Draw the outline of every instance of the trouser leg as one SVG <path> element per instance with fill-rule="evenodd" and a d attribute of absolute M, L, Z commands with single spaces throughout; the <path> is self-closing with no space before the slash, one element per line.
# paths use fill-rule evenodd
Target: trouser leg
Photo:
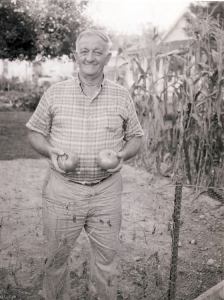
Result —
<path fill-rule="evenodd" d="M 68 260 L 70 253 L 70 248 L 67 247 L 57 242 L 57 246 L 56 246 L 54 242 L 50 241 L 50 245 L 49 250 L 45 264 L 45 275 L 43 283 L 43 293 L 44 297 L 48 300 L 54 300 L 58 299 L 65 300 L 70 300 L 71 295 L 70 294 L 70 269 L 68 264 Z M 52 245 L 55 245 L 56 249 L 51 249 L 55 247 Z"/>
<path fill-rule="evenodd" d="M 70 292 L 70 274 L 69 259 L 72 248 L 82 229 L 85 221 L 85 215 L 81 212 L 77 211 L 74 204 L 74 193 L 65 182 L 62 182 L 55 176 L 53 174 L 43 193 L 43 219 L 44 231 L 46 236 L 48 249 L 44 269 L 45 271 L 43 285 L 43 296 L 48 300 L 70 300 L 71 297 Z"/>
<path fill-rule="evenodd" d="M 96 187 L 94 187 L 93 195 L 90 201 L 91 207 L 92 207 L 88 214 L 86 230 L 90 240 L 92 248 L 90 268 L 89 290 L 90 294 L 90 299 L 111 300 L 117 300 L 117 279 L 119 260 L 119 234 L 121 223 L 121 203 L 122 181 L 120 173 L 118 173 Z"/>

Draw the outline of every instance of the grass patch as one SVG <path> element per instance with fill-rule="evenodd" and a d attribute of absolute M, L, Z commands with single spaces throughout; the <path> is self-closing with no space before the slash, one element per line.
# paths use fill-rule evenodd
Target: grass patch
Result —
<path fill-rule="evenodd" d="M 0 111 L 0 147 L 1 151 L 0 152 L 0 160 L 11 160 L 21 158 L 41 158 L 41 156 L 34 151 L 29 144 L 27 140 L 27 136 L 28 130 L 25 125 L 31 116 L 33 112 L 21 111 Z"/>

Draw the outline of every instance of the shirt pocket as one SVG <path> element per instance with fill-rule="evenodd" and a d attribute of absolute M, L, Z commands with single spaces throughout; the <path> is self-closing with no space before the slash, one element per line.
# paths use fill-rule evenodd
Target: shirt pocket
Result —
<path fill-rule="evenodd" d="M 123 123 L 124 121 L 121 113 L 117 107 L 109 107 L 107 110 L 107 121 L 106 128 L 105 128 L 108 133 L 114 136 L 121 137 L 123 129 Z"/>

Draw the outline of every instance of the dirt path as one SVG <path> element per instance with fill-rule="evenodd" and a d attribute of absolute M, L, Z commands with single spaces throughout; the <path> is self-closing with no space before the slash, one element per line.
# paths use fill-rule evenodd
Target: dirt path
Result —
<path fill-rule="evenodd" d="M 171 238 L 170 229 L 172 217 L 175 186 L 170 185 L 168 180 L 156 177 L 142 170 L 137 170 L 127 165 L 122 170 L 124 182 L 124 188 L 122 196 L 123 206 L 123 212 L 122 229 L 120 235 L 122 248 L 119 281 L 119 299 L 164 299 L 167 293 L 171 252 Z M 46 160 L 19 159 L 12 161 L 0 161 L 0 243 L 1 247 L 0 256 L 0 296 L 4 299 L 42 299 L 29 286 L 30 277 L 36 273 L 43 261 L 45 250 L 45 243 L 42 231 L 41 216 L 41 188 L 47 164 Z M 221 258 L 221 239 L 224 226 L 223 215 L 224 210 L 220 203 L 204 195 L 193 202 L 190 189 L 184 187 L 181 216 L 182 223 L 180 235 L 179 260 L 177 278 L 177 299 L 193 299 L 201 293 L 220 281 L 222 277 Z M 89 244 L 83 232 L 77 241 L 76 247 L 71 257 L 73 299 L 86 299 L 86 280 L 88 273 Z M 213 259 L 213 264 L 208 267 L 207 262 L 209 258 Z M 194 239 L 196 243 L 188 243 Z M 41 287 L 36 285 L 37 290 Z"/>

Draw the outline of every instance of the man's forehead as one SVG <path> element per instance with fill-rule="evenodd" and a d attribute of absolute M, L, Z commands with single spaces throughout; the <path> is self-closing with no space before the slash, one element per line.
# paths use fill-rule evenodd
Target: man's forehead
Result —
<path fill-rule="evenodd" d="M 77 44 L 79 48 L 84 47 L 90 47 L 105 48 L 107 45 L 107 43 L 98 36 L 96 35 L 92 35 L 92 34 L 90 35 L 83 35 L 79 40 Z"/>
<path fill-rule="evenodd" d="M 87 29 L 80 33 L 77 39 L 77 43 L 81 38 L 82 36 L 89 35 L 96 35 L 106 42 L 106 43 L 110 43 L 110 39 L 108 35 L 107 36 L 106 32 L 99 30 L 91 29 Z"/>
<path fill-rule="evenodd" d="M 109 37 L 106 32 L 99 30 L 91 29 L 87 29 L 79 34 L 76 41 L 76 48 L 80 48 L 80 44 L 84 44 L 83 43 L 84 40 L 86 43 L 86 47 L 88 43 L 88 47 L 92 47 L 91 43 L 98 44 L 98 47 L 104 47 L 107 49 L 109 49 L 111 44 L 111 41 Z"/>

